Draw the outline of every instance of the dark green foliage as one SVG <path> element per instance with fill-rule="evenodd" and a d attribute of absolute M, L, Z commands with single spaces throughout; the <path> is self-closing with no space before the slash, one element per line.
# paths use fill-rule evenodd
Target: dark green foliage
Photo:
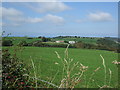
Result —
<path fill-rule="evenodd" d="M 42 42 L 47 42 L 47 39 L 44 37 L 42 37 Z"/>
<path fill-rule="evenodd" d="M 118 46 L 117 53 L 120 53 L 120 43 Z"/>
<path fill-rule="evenodd" d="M 37 37 L 40 38 L 42 38 L 42 36 Z"/>
<path fill-rule="evenodd" d="M 64 41 L 66 43 L 70 43 L 68 41 Z"/>
<path fill-rule="evenodd" d="M 106 45 L 107 46 L 114 47 L 118 45 L 114 42 L 114 41 L 103 38 L 104 39 L 99 39 L 97 40 L 97 44 L 102 45 Z"/>
<path fill-rule="evenodd" d="M 58 37 L 53 37 L 56 38 L 80 38 L 80 36 L 56 36 Z"/>
<path fill-rule="evenodd" d="M 34 39 L 30 37 L 29 37 L 26 39 Z"/>
<path fill-rule="evenodd" d="M 42 42 L 46 42 L 52 40 L 49 38 L 42 37 Z"/>
<path fill-rule="evenodd" d="M 90 49 L 94 49 L 95 45 L 89 44 L 84 44 L 84 48 Z"/>
<path fill-rule="evenodd" d="M 114 41 L 107 38 L 100 38 L 102 39 L 98 39 L 97 42 L 98 46 L 97 49 L 104 50 L 108 50 L 112 51 L 119 52 L 118 48 L 119 50 L 118 46 L 119 48 L 119 44 Z"/>
<path fill-rule="evenodd" d="M 76 43 L 75 42 L 75 47 L 78 48 L 82 48 L 91 49 L 95 49 L 95 45 L 86 43 L 84 43 L 80 41 Z"/>
<path fill-rule="evenodd" d="M 31 83 L 32 80 L 28 77 L 30 76 L 26 76 L 30 73 L 29 72 L 27 68 L 23 62 L 19 60 L 16 56 L 16 54 L 12 55 L 10 54 L 8 49 L 4 49 L 6 50 L 3 50 L 2 59 L 2 71 L 3 69 L 2 74 L 2 87 L 5 88 L 23 88 L 32 87 L 30 86 L 34 87 L 34 83 Z"/>
<path fill-rule="evenodd" d="M 12 46 L 13 45 L 12 40 L 3 40 L 2 42 L 2 46 Z"/>

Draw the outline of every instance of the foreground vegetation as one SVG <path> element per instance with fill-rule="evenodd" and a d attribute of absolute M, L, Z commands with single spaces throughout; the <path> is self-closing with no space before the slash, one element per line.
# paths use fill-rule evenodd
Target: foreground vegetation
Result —
<path fill-rule="evenodd" d="M 66 83 L 63 84 L 65 85 L 61 87 L 65 87 L 70 88 L 76 87 L 83 88 L 97 88 L 104 87 L 102 86 L 109 88 L 117 88 L 118 86 L 118 79 L 117 66 L 111 62 L 115 61 L 113 60 L 118 60 L 118 54 L 113 52 L 107 51 L 96 50 L 80 49 L 70 49 L 68 50 L 69 52 L 68 56 L 65 55 L 67 55 L 64 48 L 57 48 L 39 47 L 22 47 L 19 51 L 18 49 L 18 47 L 9 47 L 10 53 L 13 55 L 15 51 L 17 51 L 18 50 L 17 54 L 17 58 L 18 56 L 19 60 L 23 60 L 24 63 L 27 63 L 27 66 L 31 69 L 28 71 L 30 71 L 29 75 L 32 77 L 34 77 L 38 78 L 38 86 L 42 87 L 43 85 L 39 83 L 39 78 L 41 81 L 41 79 L 48 82 L 54 84 L 52 85 L 46 84 L 45 88 L 46 87 L 52 87 L 56 88 L 57 85 L 59 88 L 61 84 L 62 79 L 65 83 L 66 82 L 68 81 L 64 81 L 63 79 L 68 80 L 67 78 L 68 78 L 67 76 L 69 72 L 68 73 L 66 69 L 64 72 L 63 74 L 63 67 L 64 67 L 67 66 L 67 68 L 71 70 L 72 67 L 78 62 L 78 63 L 70 73 L 70 80 L 69 82 L 73 83 L 72 84 L 66 85 Z M 100 53 L 105 60 L 106 72 L 105 74 L 105 67 L 104 67 L 102 58 L 100 57 Z M 80 79 L 79 80 L 78 82 L 77 80 L 75 85 L 72 85 L 76 82 L 70 82 L 75 79 L 75 77 Z M 69 62 L 71 61 L 73 63 L 69 64 L 68 63 L 64 66 L 65 62 L 65 59 Z M 33 65 L 31 62 L 31 58 L 32 59 L 34 64 L 34 68 L 33 70 Z M 77 73 L 80 77 L 81 74 L 81 78 L 77 77 Z M 74 74 L 75 76 L 73 80 L 72 77 Z M 64 61 L 64 63 L 61 62 L 61 60 Z M 80 68 L 83 67 L 83 69 Z M 7 46 L 6 48 L 8 48 Z M 105 77 L 106 75 L 106 79 Z M 56 86 L 54 86 L 55 84 Z M 83 73 L 85 74 L 82 74 Z"/>

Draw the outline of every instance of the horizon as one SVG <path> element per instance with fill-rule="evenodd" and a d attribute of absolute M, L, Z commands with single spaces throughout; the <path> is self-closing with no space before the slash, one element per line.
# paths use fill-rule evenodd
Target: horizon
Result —
<path fill-rule="evenodd" d="M 21 36 L 16 36 L 10 35 L 8 36 L 4 35 L 1 37 L 30 37 L 35 38 L 40 36 L 43 37 L 52 38 L 61 36 L 65 37 L 64 36 L 76 37 L 74 36 L 80 37 L 84 37 L 93 38 L 91 37 L 96 38 L 103 38 L 107 37 L 112 38 L 118 38 L 120 37 L 112 36 L 108 37 L 110 36 L 85 36 L 73 35 L 58 35 L 54 36 L 56 35 L 52 36 L 46 36 L 42 35 L 34 36 L 29 36 L 25 35 Z"/>

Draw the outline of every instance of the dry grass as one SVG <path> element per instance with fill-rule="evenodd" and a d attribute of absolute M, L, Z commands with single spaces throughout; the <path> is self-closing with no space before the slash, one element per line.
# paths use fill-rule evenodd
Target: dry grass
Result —
<path fill-rule="evenodd" d="M 68 49 L 69 45 L 68 45 L 65 51 L 65 55 L 64 58 L 61 58 L 58 52 L 55 51 L 56 54 L 59 60 L 60 59 L 62 61 L 63 67 L 63 71 L 61 83 L 59 86 L 59 88 L 74 88 L 77 84 L 81 82 L 82 79 L 81 78 L 86 70 L 87 70 L 88 66 L 84 66 L 84 65 L 78 62 L 77 63 L 73 63 L 73 59 L 69 58 L 68 53 Z M 74 69 L 76 66 L 79 70 L 79 72 L 77 72 L 73 74 L 72 74 L 74 70 Z"/>
<path fill-rule="evenodd" d="M 110 76 L 108 84 L 107 85 L 107 81 L 106 74 L 107 76 L 106 70 L 107 72 L 106 68 L 105 61 L 102 55 L 100 54 L 101 59 L 102 57 L 103 64 L 102 62 L 104 69 L 104 73 L 105 71 L 104 76 L 105 74 L 104 79 L 104 85 L 100 87 L 100 89 L 103 88 L 113 88 L 110 86 L 111 80 L 112 71 L 109 69 L 109 74 Z"/>
<path fill-rule="evenodd" d="M 103 61 L 103 65 L 105 74 L 103 75 L 105 75 L 104 80 L 104 85 L 106 85 L 106 68 L 105 61 L 102 55 L 100 53 L 100 57 L 101 57 Z"/>
<path fill-rule="evenodd" d="M 30 57 L 33 69 L 34 69 L 34 77 L 37 78 L 37 76 L 35 70 L 35 66 L 33 61 L 31 57 Z M 37 79 L 35 79 L 36 85 L 36 89 L 38 87 L 37 83 Z"/>

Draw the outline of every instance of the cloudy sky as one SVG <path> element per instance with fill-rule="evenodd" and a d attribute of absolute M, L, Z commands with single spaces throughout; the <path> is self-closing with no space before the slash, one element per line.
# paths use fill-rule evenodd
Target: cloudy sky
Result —
<path fill-rule="evenodd" d="M 2 8 L 2 26 L 4 31 L 6 31 L 6 33 L 11 33 L 13 37 L 14 36 L 46 36 L 51 37 L 49 36 L 68 35 L 87 36 L 95 36 L 99 37 L 106 36 L 117 37 L 118 31 L 118 3 L 116 2 L 63 2 L 65 3 L 61 2 L 33 2 L 29 3 L 21 2 L 13 3 L 15 2 L 9 2 L 5 3 L 5 1 L 0 8 L 1 10 Z"/>

